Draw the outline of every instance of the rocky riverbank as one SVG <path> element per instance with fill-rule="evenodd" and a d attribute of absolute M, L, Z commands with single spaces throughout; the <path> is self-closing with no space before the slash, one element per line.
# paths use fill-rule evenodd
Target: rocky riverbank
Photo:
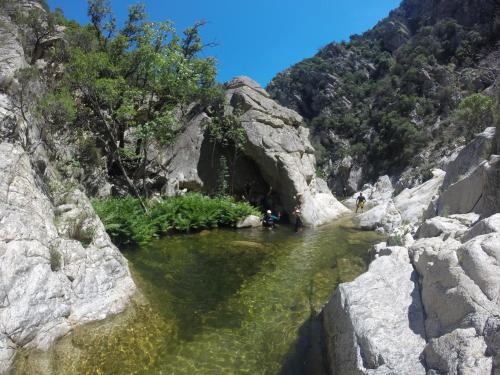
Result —
<path fill-rule="evenodd" d="M 388 232 L 389 240 L 376 245 L 372 251 L 373 259 L 367 272 L 352 282 L 340 285 L 323 312 L 323 328 L 325 333 L 330 374 L 500 374 L 500 212 L 498 192 L 500 173 L 499 157 L 494 153 L 500 149 L 495 142 L 495 128 L 489 128 L 443 164 L 444 171 L 435 171 L 433 178 L 421 185 L 394 196 L 390 179 L 384 176 L 373 186 L 365 186 L 365 193 L 373 207 L 357 217 L 362 227 Z"/>
<path fill-rule="evenodd" d="M 18 349 L 23 348 L 34 348 L 47 349 L 58 338 L 66 334 L 78 325 L 104 318 L 123 311 L 136 289 L 130 274 L 126 260 L 112 243 L 101 222 L 94 212 L 86 195 L 77 189 L 67 187 L 52 164 L 41 135 L 41 130 L 46 124 L 40 123 L 29 112 L 22 113 L 10 91 L 3 88 L 0 92 L 0 374 L 7 372 Z M 0 75 L 4 81 L 15 81 L 15 74 L 17 70 L 27 66 L 18 27 L 7 15 L 2 15 L 0 30 L 0 54 L 5 57 L 0 61 Z M 34 3 L 26 2 L 26 6 L 37 7 Z"/>

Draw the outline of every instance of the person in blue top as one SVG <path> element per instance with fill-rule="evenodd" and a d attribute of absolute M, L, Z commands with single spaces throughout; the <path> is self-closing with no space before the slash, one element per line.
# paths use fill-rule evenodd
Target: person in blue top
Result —
<path fill-rule="evenodd" d="M 276 222 L 280 219 L 279 215 L 277 216 L 273 215 L 271 210 L 267 210 L 263 218 L 263 226 L 271 229 L 275 227 Z"/>

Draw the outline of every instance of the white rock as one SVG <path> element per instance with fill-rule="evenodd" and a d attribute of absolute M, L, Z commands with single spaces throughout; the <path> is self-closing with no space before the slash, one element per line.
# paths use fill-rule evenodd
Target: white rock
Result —
<path fill-rule="evenodd" d="M 225 112 L 236 115 L 243 129 L 245 141 L 240 160 L 247 160 L 245 178 L 253 176 L 268 186 L 272 186 L 273 190 L 278 196 L 285 211 L 291 214 L 297 203 L 297 196 L 300 196 L 302 218 L 305 225 L 314 226 L 328 223 L 350 211 L 335 199 L 323 180 L 316 177 L 316 172 L 314 150 L 309 140 L 309 131 L 304 125 L 302 117 L 294 111 L 279 105 L 254 81 L 246 77 L 238 77 L 225 84 L 227 104 Z M 175 143 L 163 152 L 152 153 L 155 160 L 151 162 L 165 181 L 164 194 L 175 195 L 185 188 L 191 191 L 213 190 L 216 182 L 213 159 L 218 157 L 217 150 L 206 136 L 206 127 L 211 121 L 209 116 L 203 112 L 197 114 L 182 130 Z"/>
<path fill-rule="evenodd" d="M 260 217 L 254 215 L 250 215 L 245 218 L 239 221 L 236 225 L 237 228 L 246 228 L 259 227 L 262 225 L 262 221 Z"/>
<path fill-rule="evenodd" d="M 1 367 L 6 368 L 10 365 L 13 350 L 28 346 L 46 350 L 56 338 L 67 333 L 72 326 L 98 319 L 123 311 L 135 289 L 126 261 L 119 251 L 114 247 L 85 195 L 77 191 L 64 197 L 64 205 L 57 210 L 40 189 L 28 156 L 20 146 L 7 143 L 0 143 L 0 339 L 0 358 L 8 363 L 2 363 Z M 86 248 L 78 240 L 67 237 L 81 233 L 88 229 Z"/>
<path fill-rule="evenodd" d="M 484 375 L 492 373 L 492 358 L 486 356 L 487 346 L 483 338 L 477 335 L 473 328 L 467 329 L 459 329 L 435 339 L 431 339 L 425 350 L 425 358 L 428 367 L 446 374 L 453 375 L 465 374 L 470 375 Z"/>
<path fill-rule="evenodd" d="M 488 234 L 476 237 L 462 245 L 457 251 L 458 256 L 460 260 L 460 264 L 466 275 L 472 279 L 481 289 L 488 298 L 500 306 L 500 232 Z"/>
<path fill-rule="evenodd" d="M 416 234 L 416 238 L 436 237 L 442 235 L 450 235 L 454 237 L 461 237 L 467 229 L 467 227 L 459 222 L 460 221 L 454 219 L 442 217 L 435 217 L 425 221 L 418 229 Z"/>
<path fill-rule="evenodd" d="M 451 219 L 454 219 L 459 221 L 462 224 L 468 227 L 469 227 L 474 224 L 480 219 L 480 215 L 472 212 L 473 213 L 461 214 L 455 214 L 447 216 Z"/>
<path fill-rule="evenodd" d="M 500 233 L 500 213 L 491 216 L 485 219 L 478 222 L 465 233 L 462 239 L 462 242 L 465 242 L 477 236 L 490 233 L 496 232 Z"/>
<path fill-rule="evenodd" d="M 388 256 L 381 256 L 371 263 L 368 271 L 352 282 L 341 284 L 324 310 L 323 321 L 326 334 L 327 355 L 331 373 L 336 375 L 347 374 L 425 374 L 425 369 L 420 361 L 420 357 L 425 345 L 423 320 L 424 316 L 421 304 L 416 274 L 409 262 L 400 258 L 401 251 L 398 249 Z"/>
<path fill-rule="evenodd" d="M 495 133 L 495 127 L 489 127 L 479 134 L 469 143 L 465 147 L 461 149 L 456 158 L 446 166 L 446 175 L 443 182 L 443 188 L 446 188 L 471 174 L 476 167 L 489 157 L 492 149 L 492 145 L 494 141 Z"/>
<path fill-rule="evenodd" d="M 438 337 L 457 328 L 471 327 L 480 332 L 484 329 L 485 322 L 497 308 L 487 297 L 480 288 L 464 271 L 460 266 L 457 250 L 462 244 L 452 238 L 445 241 L 439 238 L 436 237 L 418 240 L 409 250 L 412 261 L 421 279 L 422 300 L 426 313 L 426 332 L 429 338 Z"/>
<path fill-rule="evenodd" d="M 389 177 L 387 176 L 381 176 L 374 185 L 367 184 L 363 187 L 361 191 L 367 200 L 365 204 L 365 209 L 369 209 L 378 205 L 384 204 L 391 199 L 394 192 L 394 188 Z M 351 197 L 342 202 L 345 206 L 353 210 L 356 208 L 356 200 L 359 194 L 360 193 L 356 193 Z"/>
<path fill-rule="evenodd" d="M 433 178 L 418 186 L 411 189 L 404 189 L 394 200 L 396 208 L 400 212 L 402 221 L 406 221 L 412 223 L 418 222 L 422 217 L 424 212 L 428 207 L 430 203 L 438 192 L 445 176 L 445 172 L 436 168 L 433 172 Z"/>
<path fill-rule="evenodd" d="M 357 220 L 361 228 L 367 230 L 374 230 L 379 227 L 383 227 L 385 231 L 390 232 L 395 228 L 401 223 L 401 216 L 395 206 L 392 200 L 390 199 L 382 203 L 361 214 L 357 216 Z"/>

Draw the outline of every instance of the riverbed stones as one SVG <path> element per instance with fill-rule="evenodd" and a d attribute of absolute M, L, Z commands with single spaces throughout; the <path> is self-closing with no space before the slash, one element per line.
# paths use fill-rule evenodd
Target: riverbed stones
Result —
<path fill-rule="evenodd" d="M 417 279 L 417 275 L 409 261 L 406 248 L 393 248 L 391 249 L 380 249 L 379 256 L 371 263 L 368 271 L 352 282 L 341 284 L 325 308 L 323 313 L 327 350 L 327 357 L 331 374 L 337 375 L 350 374 L 426 374 L 420 357 L 425 345 L 424 316 Z"/>

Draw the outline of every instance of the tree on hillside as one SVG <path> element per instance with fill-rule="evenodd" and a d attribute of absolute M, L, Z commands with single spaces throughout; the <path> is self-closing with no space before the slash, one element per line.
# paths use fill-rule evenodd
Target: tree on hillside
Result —
<path fill-rule="evenodd" d="M 459 126 L 459 128 L 467 140 L 472 139 L 476 133 L 483 131 L 487 126 L 493 126 L 495 115 L 495 105 L 494 100 L 490 97 L 479 93 L 475 93 L 465 98 L 460 102 L 458 108 L 453 112 L 453 117 Z"/>
<path fill-rule="evenodd" d="M 70 50 L 70 60 L 66 71 L 67 81 L 79 108 L 79 123 L 96 135 L 112 163 L 117 166 L 133 194 L 140 198 L 139 189 L 129 176 L 130 172 L 144 175 L 149 142 L 153 139 L 162 142 L 169 142 L 174 137 L 178 121 L 184 116 L 189 105 L 194 102 L 206 100 L 212 94 L 215 83 L 215 61 L 211 58 L 202 58 L 198 56 L 204 47 L 199 36 L 199 30 L 203 23 L 198 23 L 186 30 L 184 37 L 180 37 L 170 22 L 148 22 L 143 4 L 138 4 L 129 8 L 129 16 L 123 28 L 119 30 L 108 0 L 89 0 L 88 12 L 92 26 L 76 31 L 85 34 L 72 38 L 78 42 Z M 133 151 L 125 148 L 125 133 L 132 130 L 138 138 Z M 124 160 L 131 154 L 141 160 L 133 171 L 128 170 Z"/>

